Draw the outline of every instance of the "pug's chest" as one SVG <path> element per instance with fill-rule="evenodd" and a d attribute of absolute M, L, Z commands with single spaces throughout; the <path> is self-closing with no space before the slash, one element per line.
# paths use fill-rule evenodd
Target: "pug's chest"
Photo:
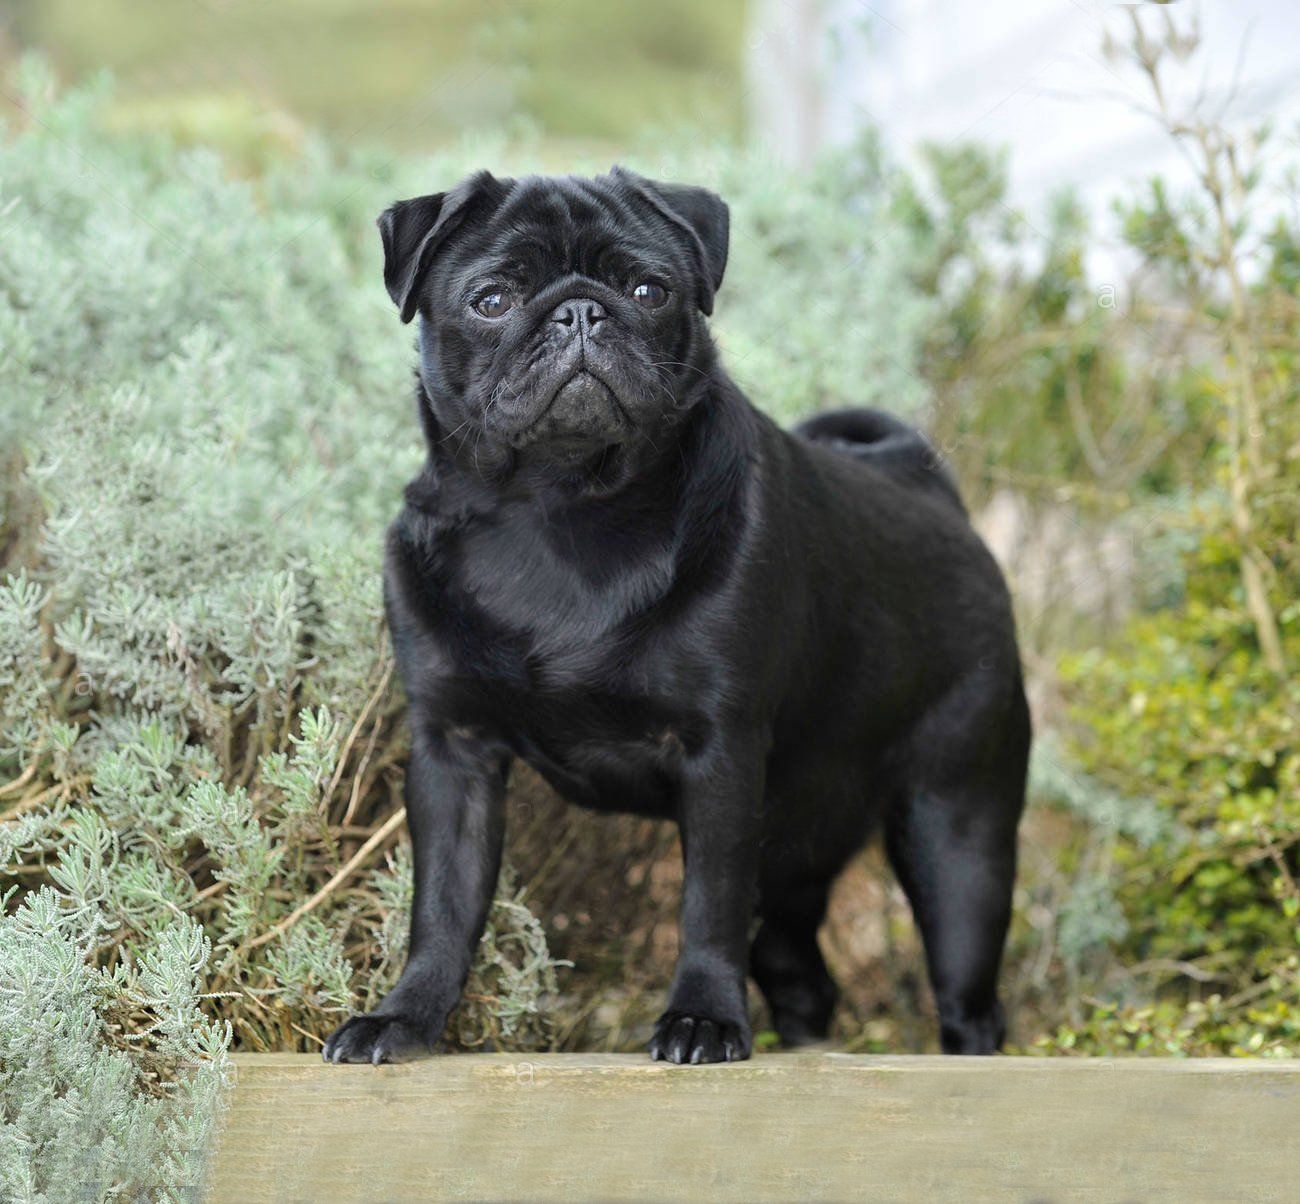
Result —
<path fill-rule="evenodd" d="M 681 700 L 701 695 L 681 687 L 693 670 L 644 621 L 670 580 L 651 556 L 633 572 L 618 572 L 605 581 L 558 568 L 544 550 L 525 551 L 516 541 L 508 558 L 503 547 L 461 543 L 453 571 L 435 577 L 421 573 L 413 560 L 390 565 L 389 613 L 403 675 L 433 723 L 484 729 L 499 736 L 569 801 L 597 809 L 662 816 L 673 814 L 682 762 L 707 739 L 707 720 Z"/>
<path fill-rule="evenodd" d="M 602 812 L 626 812 L 655 817 L 670 817 L 676 815 L 680 780 L 688 742 L 694 743 L 693 718 L 670 714 L 647 699 L 591 699 L 569 706 L 562 704 L 526 712 L 508 726 L 507 736 L 517 756 L 535 769 L 567 801 Z"/>
<path fill-rule="evenodd" d="M 518 757 L 533 767 L 568 801 L 597 810 L 664 816 L 674 815 L 683 762 L 706 743 L 710 727 L 707 717 L 685 703 L 661 665 L 647 664 L 634 656 L 610 658 L 589 645 L 583 652 L 572 646 L 555 653 L 506 656 L 495 663 L 476 656 L 443 678 L 437 688 L 438 704 L 449 722 L 478 724 L 502 737 Z"/>
<path fill-rule="evenodd" d="M 595 810 L 667 817 L 676 814 L 679 781 L 685 760 L 707 740 L 708 720 L 673 700 L 636 689 L 629 683 L 607 680 L 577 683 L 559 688 L 545 688 L 514 678 L 498 678 L 481 672 L 473 676 L 459 675 L 443 684 L 440 700 L 449 718 L 476 722 L 501 737 L 518 758 L 530 765 L 566 800 Z"/>
<path fill-rule="evenodd" d="M 660 541 L 638 540 L 630 531 L 576 531 L 564 525 L 537 524 L 537 514 L 528 514 L 527 521 L 487 526 L 467 534 L 461 543 L 452 592 L 463 613 L 524 649 L 539 671 L 554 677 L 596 674 L 601 652 L 613 658 L 624 655 L 622 630 L 633 616 L 646 614 L 672 588 L 674 569 L 673 549 Z"/>

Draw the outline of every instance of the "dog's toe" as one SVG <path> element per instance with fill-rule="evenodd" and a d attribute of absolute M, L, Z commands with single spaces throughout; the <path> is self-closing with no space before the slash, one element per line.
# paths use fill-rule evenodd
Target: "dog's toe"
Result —
<path fill-rule="evenodd" d="M 649 1047 L 652 1058 L 678 1064 L 701 1064 L 742 1060 L 749 1056 L 751 1043 L 747 1026 L 714 1018 L 677 1012 L 667 1012 L 658 1021 Z"/>
<path fill-rule="evenodd" d="M 332 1063 L 368 1063 L 377 1065 L 421 1056 L 431 1051 L 433 1042 L 425 1036 L 420 1026 L 400 1016 L 385 1016 L 369 1014 L 353 1017 L 343 1024 L 327 1041 L 322 1051 L 323 1060 Z"/>

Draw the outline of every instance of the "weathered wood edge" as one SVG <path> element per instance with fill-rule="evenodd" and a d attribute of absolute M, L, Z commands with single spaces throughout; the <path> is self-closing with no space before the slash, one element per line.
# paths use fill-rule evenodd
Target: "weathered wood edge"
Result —
<path fill-rule="evenodd" d="M 631 1054 L 461 1054 L 392 1066 L 329 1066 L 313 1055 L 236 1055 L 236 1085 L 209 1183 L 212 1204 L 480 1199 L 761 1201 L 788 1199 L 1062 1203 L 1295 1201 L 1300 1059 L 1073 1058 L 877 1056 L 808 1051 L 762 1055 L 742 1064 L 676 1068 Z"/>
<path fill-rule="evenodd" d="M 525 1064 L 557 1072 L 616 1071 L 657 1075 L 743 1075 L 776 1071 L 882 1071 L 988 1075 L 1007 1073 L 1039 1074 L 1119 1072 L 1133 1075 L 1275 1073 L 1300 1076 L 1300 1058 L 1163 1057 L 1159 1056 L 1107 1057 L 1022 1057 L 963 1058 L 938 1055 L 869 1055 L 819 1051 L 758 1054 L 745 1062 L 698 1067 L 679 1067 L 651 1060 L 647 1055 L 610 1053 L 471 1053 L 445 1054 L 406 1063 L 379 1067 L 326 1065 L 319 1055 L 306 1053 L 236 1053 L 232 1058 L 237 1077 L 263 1070 L 317 1072 L 322 1074 L 441 1075 L 449 1071 L 463 1072 L 512 1068 Z"/>

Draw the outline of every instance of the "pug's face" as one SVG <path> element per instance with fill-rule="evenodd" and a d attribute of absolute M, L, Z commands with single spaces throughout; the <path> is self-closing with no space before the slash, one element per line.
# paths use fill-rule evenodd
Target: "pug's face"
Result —
<path fill-rule="evenodd" d="M 661 184 L 617 168 L 605 176 L 498 179 L 482 172 L 447 192 L 397 203 L 381 216 L 386 285 L 405 322 L 421 315 L 420 373 L 440 439 L 455 447 L 472 448 L 476 462 L 550 461 L 566 466 L 620 447 L 656 446 L 701 394 L 713 353 L 702 315 L 710 313 L 728 253 L 728 210 L 720 198 L 702 188 Z"/>

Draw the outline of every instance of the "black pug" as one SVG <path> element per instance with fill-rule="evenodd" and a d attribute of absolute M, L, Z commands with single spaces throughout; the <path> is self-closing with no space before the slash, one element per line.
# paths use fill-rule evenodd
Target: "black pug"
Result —
<path fill-rule="evenodd" d="M 521 757 L 573 804 L 677 820 L 685 857 L 679 957 L 668 1001 L 649 1045 L 653 1057 L 683 1064 L 745 1059 L 752 1050 L 745 975 L 753 976 L 787 1045 L 826 1037 L 836 991 L 816 942 L 832 880 L 878 825 L 923 934 L 945 1052 L 991 1054 L 1005 1037 L 996 983 L 1011 903 L 1030 731 L 1011 608 L 1003 579 L 923 437 L 887 415 L 866 410 L 824 414 L 787 433 L 753 406 L 720 367 L 706 325 L 727 260 L 729 216 L 725 203 L 707 189 L 658 183 L 618 168 L 596 179 L 472 177 L 450 191 L 397 203 L 380 217 L 387 287 L 405 322 L 419 314 L 418 410 L 429 456 L 389 534 L 385 577 L 387 618 L 408 701 L 413 745 L 405 785 L 415 876 L 409 959 L 399 982 L 374 1012 L 347 1020 L 325 1044 L 326 1061 L 382 1063 L 432 1049 L 461 993 L 499 873 L 509 765 Z"/>

